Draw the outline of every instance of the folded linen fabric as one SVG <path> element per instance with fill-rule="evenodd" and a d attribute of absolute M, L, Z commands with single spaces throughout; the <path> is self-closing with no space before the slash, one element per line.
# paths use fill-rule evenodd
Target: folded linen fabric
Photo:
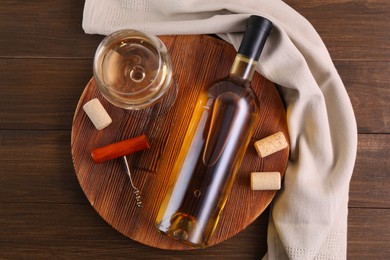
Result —
<path fill-rule="evenodd" d="M 156 35 L 177 34 L 217 34 L 237 48 L 241 41 L 247 18 L 252 14 L 264 16 L 273 22 L 274 28 L 269 37 L 257 67 L 257 71 L 271 81 L 279 85 L 287 107 L 287 118 L 291 144 L 291 154 L 284 180 L 284 186 L 272 203 L 268 231 L 268 252 L 264 259 L 346 259 L 348 199 L 349 185 L 355 161 L 357 145 L 357 127 L 351 104 L 344 86 L 320 37 L 308 21 L 285 3 L 279 0 L 272 1 L 262 0 L 223 0 L 213 1 L 205 0 L 167 1 L 153 0 L 86 0 L 84 9 L 83 26 L 86 33 L 105 35 L 120 29 L 129 28 L 147 31 Z"/>

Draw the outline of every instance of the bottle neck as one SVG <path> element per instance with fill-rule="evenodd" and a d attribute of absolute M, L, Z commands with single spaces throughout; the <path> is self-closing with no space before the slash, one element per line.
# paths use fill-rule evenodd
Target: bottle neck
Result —
<path fill-rule="evenodd" d="M 239 53 L 236 56 L 232 66 L 230 70 L 229 76 L 234 80 L 236 80 L 242 82 L 250 82 L 252 79 L 254 74 L 257 61 Z"/>

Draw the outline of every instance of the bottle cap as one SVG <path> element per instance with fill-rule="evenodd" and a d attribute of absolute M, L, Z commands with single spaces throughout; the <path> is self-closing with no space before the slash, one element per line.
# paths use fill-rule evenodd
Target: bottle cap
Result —
<path fill-rule="evenodd" d="M 238 53 L 239 53 L 253 59 L 258 60 L 259 58 L 267 38 L 273 26 L 272 22 L 265 18 L 257 15 L 253 15 L 249 17 L 249 18 L 246 30 L 243 37 Z"/>

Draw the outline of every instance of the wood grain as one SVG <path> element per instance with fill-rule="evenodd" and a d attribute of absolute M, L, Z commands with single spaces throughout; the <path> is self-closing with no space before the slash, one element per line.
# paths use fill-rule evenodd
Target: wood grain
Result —
<path fill-rule="evenodd" d="M 67 130 L 71 129 L 73 115 L 78 100 L 86 84 L 90 79 L 92 72 L 92 60 L 35 59 L 8 59 L 0 59 L 0 78 L 2 79 L 0 101 L 0 125 L 1 129 L 56 129 Z"/>
<path fill-rule="evenodd" d="M 69 142 L 74 111 L 82 91 L 92 75 L 92 57 L 97 46 L 103 36 L 84 34 L 81 25 L 84 1 L 77 0 L 37 1 L 1 0 L 0 5 L 0 205 L 0 259 L 85 258 L 103 259 L 112 258 L 153 259 L 259 259 L 266 253 L 268 216 L 265 212 L 249 227 L 225 242 L 201 251 L 164 251 L 145 246 L 121 235 L 96 214 L 80 187 L 73 168 Z M 389 130 L 390 115 L 388 107 L 390 78 L 389 23 L 390 2 L 386 0 L 318 0 L 308 1 L 286 0 L 289 4 L 310 21 L 323 39 L 345 84 L 355 111 L 359 132 L 358 156 L 351 183 L 348 228 L 348 259 L 390 259 L 388 243 L 390 231 L 389 204 Z"/>
<path fill-rule="evenodd" d="M 390 1 L 382 0 L 331 0 L 325 1 L 317 0 L 306 2 L 291 0 L 285 1 L 288 3 L 307 19 L 311 22 L 323 39 L 333 59 L 337 60 L 341 59 L 346 60 L 390 60 L 390 48 L 389 44 L 390 34 L 389 28 L 390 20 Z"/>
<path fill-rule="evenodd" d="M 390 133 L 390 104 L 389 100 L 390 94 L 390 80 L 388 76 L 390 73 L 390 60 L 386 61 L 376 61 L 372 60 L 364 61 L 360 60 L 355 62 L 345 61 L 336 61 L 335 65 L 339 72 L 348 92 L 355 114 L 358 126 L 358 133 Z"/>
<path fill-rule="evenodd" d="M 1 257 L 7 259 L 15 259 L 15 257 L 26 259 L 36 258 L 43 259 L 53 258 L 80 259 L 88 258 L 95 259 L 159 259 L 190 259 L 194 260 L 201 259 L 252 259 L 260 255 L 264 255 L 266 251 L 266 239 L 268 216 L 267 212 L 254 221 L 247 229 L 222 244 L 211 247 L 206 250 L 173 251 L 162 250 L 143 245 L 124 236 L 115 230 L 96 214 L 90 204 L 79 204 L 75 203 L 67 204 L 58 203 L 49 205 L 42 203 L 0 203 L 0 218 L 5 225 L 0 225 L 0 241 Z M 43 226 L 42 219 L 48 219 Z"/>
<path fill-rule="evenodd" d="M 349 211 L 349 216 L 348 221 L 349 225 L 348 230 L 348 259 L 368 259 L 372 258 L 377 259 L 388 259 L 390 255 L 390 249 L 389 245 L 390 237 L 390 225 L 388 225 L 390 217 L 390 209 L 373 208 L 369 209 L 351 208 Z"/>
<path fill-rule="evenodd" d="M 2 167 L 0 177 L 0 203 L 20 203 L 24 202 L 53 204 L 58 203 L 70 204 L 75 203 L 89 203 L 82 192 L 72 166 L 71 149 L 69 141 L 70 135 L 69 131 L 1 130 L 0 135 L 0 163 Z M 389 169 L 389 146 L 389 135 L 373 135 L 359 134 L 357 161 L 352 178 L 350 190 L 350 207 L 379 208 L 390 208 L 388 184 L 390 180 Z"/>
<path fill-rule="evenodd" d="M 188 259 L 192 260 L 203 259 L 257 259 L 267 252 L 266 241 L 268 217 L 268 210 L 257 219 L 247 228 L 237 235 L 221 244 L 203 250 L 189 251 L 166 251 L 146 246 L 127 238 L 116 231 L 97 215 L 89 204 L 65 203 L 0 203 L 0 218 L 2 225 L 0 225 L 0 241 L 1 257 L 7 259 L 58 258 L 74 259 L 87 258 L 100 259 L 115 258 L 148 259 Z M 369 209 L 351 208 L 349 212 L 348 245 L 348 259 L 364 260 L 369 258 L 380 259 L 387 259 L 390 254 L 388 245 L 390 230 L 390 226 L 383 221 L 390 218 L 390 211 L 386 209 Z"/>
<path fill-rule="evenodd" d="M 128 111 L 115 107 L 102 98 L 93 79 L 87 85 L 76 110 L 72 130 L 72 155 L 77 176 L 81 186 L 91 204 L 102 217 L 116 229 L 128 237 L 147 245 L 164 249 L 190 249 L 192 248 L 162 236 L 153 225 L 160 205 L 165 195 L 173 165 L 177 156 L 192 114 L 198 96 L 210 83 L 227 75 L 236 52 L 232 46 L 210 36 L 166 36 L 162 38 L 171 54 L 175 76 L 179 89 L 178 97 L 174 105 L 168 113 L 158 118 L 142 116 L 143 111 Z M 256 153 L 252 141 L 248 149 L 216 231 L 210 242 L 210 246 L 220 243 L 241 231 L 256 219 L 270 203 L 276 191 L 251 191 L 249 184 L 251 171 L 278 171 L 283 175 L 286 168 L 289 154 L 289 148 L 262 159 Z M 135 201 L 120 159 L 96 166 L 90 157 L 90 151 L 98 147 L 140 135 L 141 134 L 148 136 L 151 148 L 128 157 L 132 166 L 132 177 L 142 192 L 144 206 L 141 211 L 135 207 Z M 253 141 L 280 131 L 288 138 L 286 115 L 282 101 L 274 84 L 257 75 L 251 83 L 260 100 L 260 118 L 254 134 Z M 110 126 L 97 132 L 81 108 L 87 101 L 98 97 L 114 121 Z M 200 53 L 203 55 L 193 56 Z"/>
<path fill-rule="evenodd" d="M 388 188 L 390 185 L 390 159 L 388 155 L 390 152 L 390 134 L 379 134 L 377 135 L 359 135 L 358 140 L 358 147 L 357 158 L 350 188 L 350 200 L 349 205 L 350 207 L 379 208 L 390 208 L 390 189 Z"/>
<path fill-rule="evenodd" d="M 94 52 L 102 37 L 95 35 L 84 35 L 81 25 L 84 1 L 76 0 L 59 0 L 49 3 L 45 0 L 25 1 L 14 1 L 6 0 L 0 2 L 0 32 L 7 32 L 0 42 L 0 57 L 67 57 L 83 59 L 92 57 Z M 292 0 L 285 1 L 310 21 L 317 30 L 328 47 L 333 59 L 358 60 L 365 59 L 390 60 L 390 48 L 388 42 L 390 35 L 388 28 L 390 21 L 390 3 L 386 0 L 332 0 L 322 1 L 318 0 L 307 2 Z"/>
<path fill-rule="evenodd" d="M 92 72 L 92 60 L 58 59 L 7 59 L 0 59 L 0 77 L 2 81 L 0 100 L 0 129 L 39 129 L 70 130 L 74 113 L 77 102 L 85 86 L 91 78 Z M 359 133 L 390 133 L 390 105 L 388 101 L 390 94 L 390 78 L 386 75 L 390 75 L 390 61 L 360 61 L 336 61 L 335 64 L 346 87 L 352 103 L 357 121 Z M 23 76 L 18 72 L 23 70 Z"/>
<path fill-rule="evenodd" d="M 41 58 L 52 57 L 61 58 L 66 57 L 81 58 L 92 57 L 103 36 L 89 36 L 84 34 L 81 25 L 83 11 L 84 1 L 74 0 L 61 0 L 54 2 L 48 2 L 43 0 L 31 1 L 19 1 L 5 0 L 0 2 L 0 32 L 5 32 L 0 42 L 0 57 L 14 57 Z"/>

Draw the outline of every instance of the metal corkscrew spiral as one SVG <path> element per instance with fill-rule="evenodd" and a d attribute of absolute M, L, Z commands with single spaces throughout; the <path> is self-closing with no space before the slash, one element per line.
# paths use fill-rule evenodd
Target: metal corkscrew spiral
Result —
<path fill-rule="evenodd" d="M 143 207 L 140 193 L 139 189 L 135 187 L 131 175 L 130 168 L 127 161 L 126 155 L 130 154 L 150 148 L 150 145 L 146 136 L 147 135 L 141 135 L 136 137 L 107 145 L 102 147 L 96 148 L 92 150 L 91 155 L 92 158 L 95 163 L 101 163 L 109 160 L 118 158 L 122 157 L 126 167 L 125 168 L 131 184 L 138 209 Z"/>
<path fill-rule="evenodd" d="M 142 208 L 143 207 L 140 193 L 139 189 L 135 187 L 133 183 L 129 166 L 127 160 L 126 156 L 123 156 L 123 161 L 124 161 L 127 174 L 129 176 L 131 187 L 132 185 L 134 197 L 136 201 L 136 204 L 138 208 Z"/>
<path fill-rule="evenodd" d="M 136 203 L 137 207 L 141 208 L 143 207 L 141 199 L 140 191 L 137 189 L 132 188 L 134 189 L 134 193 L 133 191 L 136 201 Z"/>

